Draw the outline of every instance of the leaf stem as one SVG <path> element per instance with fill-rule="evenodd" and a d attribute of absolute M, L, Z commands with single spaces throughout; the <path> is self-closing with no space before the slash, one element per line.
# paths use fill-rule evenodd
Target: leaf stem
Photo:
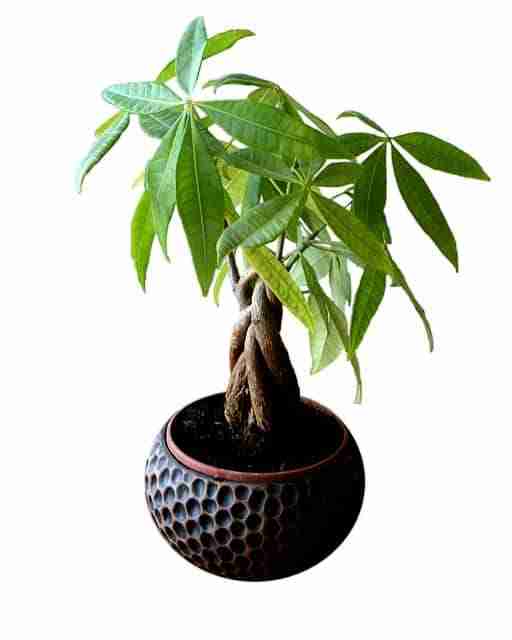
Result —
<path fill-rule="evenodd" d="M 300 256 L 302 252 L 310 246 L 314 241 L 317 236 L 323 231 L 324 231 L 327 225 L 323 225 L 316 230 L 310 233 L 310 234 L 303 242 L 301 246 L 296 249 L 290 254 L 285 258 L 285 261 L 291 259 L 286 266 L 289 272 L 293 266 Z"/>

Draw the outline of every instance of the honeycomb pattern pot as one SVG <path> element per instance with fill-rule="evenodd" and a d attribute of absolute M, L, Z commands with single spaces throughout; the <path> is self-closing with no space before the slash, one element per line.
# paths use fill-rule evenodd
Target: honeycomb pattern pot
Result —
<path fill-rule="evenodd" d="M 344 424 L 323 406 L 303 398 L 304 403 L 318 412 L 335 418 L 342 433 L 341 445 L 329 457 L 314 465 L 293 470 L 271 473 L 247 473 L 211 467 L 189 457 L 177 447 L 173 439 L 174 415 L 158 434 L 146 464 L 145 482 L 147 503 L 151 516 L 163 537 L 177 553 L 198 567 L 222 577 L 245 580 L 269 580 L 293 575 L 315 565 L 338 547 L 349 533 L 359 514 L 364 494 L 364 472 L 362 460 L 355 441 Z"/>

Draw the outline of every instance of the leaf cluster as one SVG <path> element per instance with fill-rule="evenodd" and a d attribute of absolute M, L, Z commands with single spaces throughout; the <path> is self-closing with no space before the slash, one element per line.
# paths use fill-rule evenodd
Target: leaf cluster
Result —
<path fill-rule="evenodd" d="M 356 111 L 343 111 L 338 118 L 355 118 L 372 130 L 340 134 L 275 82 L 241 73 L 231 74 L 203 85 L 216 91 L 232 84 L 250 88 L 245 99 L 195 99 L 195 91 L 203 61 L 226 50 L 253 33 L 246 29 L 230 30 L 208 37 L 202 17 L 189 24 L 179 43 L 176 55 L 152 81 L 114 84 L 103 91 L 103 98 L 119 110 L 96 130 L 96 142 L 77 169 L 77 186 L 80 191 L 86 174 L 110 151 L 136 117 L 145 133 L 160 142 L 142 175 L 144 187 L 132 220 L 132 255 L 140 284 L 145 289 L 149 262 L 156 240 L 168 258 L 168 232 L 175 210 L 184 228 L 201 291 L 206 297 L 212 286 L 216 303 L 228 272 L 228 258 L 242 254 L 245 267 L 257 272 L 289 311 L 305 325 L 309 334 L 313 372 L 320 371 L 344 353 L 352 366 L 357 382 L 357 400 L 362 396 L 358 350 L 389 286 L 403 289 L 423 323 L 432 350 L 433 340 L 429 321 L 389 249 L 392 241 L 387 208 L 388 158 L 406 208 L 441 253 L 458 269 L 456 241 L 440 206 L 423 178 L 410 162 L 409 156 L 429 168 L 469 178 L 490 179 L 473 157 L 453 145 L 427 133 L 413 132 L 392 137 L 372 119 Z M 353 296 L 351 277 L 356 268 L 362 273 Z"/>

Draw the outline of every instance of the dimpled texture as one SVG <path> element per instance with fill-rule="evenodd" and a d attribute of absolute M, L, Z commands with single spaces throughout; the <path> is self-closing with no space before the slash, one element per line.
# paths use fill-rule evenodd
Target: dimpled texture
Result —
<path fill-rule="evenodd" d="M 170 452 L 165 443 L 165 427 L 156 438 L 146 465 L 145 482 L 147 503 L 151 515 L 162 536 L 177 553 L 198 567 L 222 577 L 245 580 L 269 580 L 296 574 L 318 563 L 340 545 L 349 533 L 359 514 L 364 494 L 364 469 L 358 448 L 350 435 L 348 445 L 335 462 L 320 469 L 286 481 L 258 482 L 232 482 L 209 477 L 185 467 Z"/>

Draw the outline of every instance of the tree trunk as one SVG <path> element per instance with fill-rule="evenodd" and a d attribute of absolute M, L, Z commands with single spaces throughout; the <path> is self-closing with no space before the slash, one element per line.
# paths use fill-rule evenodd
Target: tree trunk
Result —
<path fill-rule="evenodd" d="M 225 417 L 231 428 L 239 432 L 243 447 L 247 451 L 274 446 L 285 437 L 286 427 L 293 425 L 300 405 L 300 392 L 296 376 L 287 351 L 280 334 L 282 319 L 282 304 L 253 272 L 233 285 L 240 307 L 240 316 L 233 329 L 230 344 L 230 380 L 226 391 L 225 408 Z"/>

